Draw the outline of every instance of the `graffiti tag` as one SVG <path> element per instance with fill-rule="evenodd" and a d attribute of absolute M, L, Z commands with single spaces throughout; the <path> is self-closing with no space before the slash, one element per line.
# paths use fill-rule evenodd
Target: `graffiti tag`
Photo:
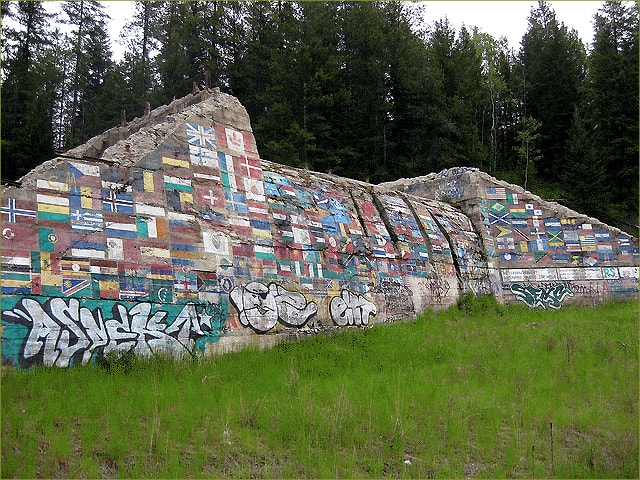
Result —
<path fill-rule="evenodd" d="M 212 316 L 198 310 L 193 303 L 185 304 L 173 320 L 169 321 L 167 311 L 160 310 L 152 312 L 152 303 L 140 302 L 129 308 L 120 303 L 114 303 L 111 318 L 106 318 L 99 307 L 94 310 L 81 306 L 78 299 L 51 298 L 42 303 L 32 298 L 23 298 L 12 309 L 1 312 L 4 325 L 25 325 L 28 330 L 21 349 L 22 357 L 26 364 L 36 363 L 39 359 L 46 366 L 67 367 L 78 362 L 87 363 L 94 353 L 105 354 L 112 350 L 131 351 L 138 355 L 147 355 L 162 351 L 174 354 L 191 352 L 195 345 L 195 341 L 212 333 Z"/>
<path fill-rule="evenodd" d="M 470 278 L 465 276 L 464 275 L 463 280 L 466 286 L 473 292 L 475 296 L 489 295 L 493 293 L 491 280 L 488 274 L 474 278 Z"/>
<path fill-rule="evenodd" d="M 235 286 L 230 293 L 230 300 L 238 313 L 241 324 L 246 327 L 250 327 L 258 333 L 265 333 L 275 326 L 278 321 L 289 327 L 303 327 L 311 317 L 317 313 L 317 305 L 313 302 L 308 302 L 305 296 L 298 292 L 292 292 L 277 284 L 271 283 L 267 286 L 258 282 L 251 282 L 244 286 Z"/>
<path fill-rule="evenodd" d="M 412 291 L 396 279 L 382 279 L 380 283 L 380 288 L 384 294 L 387 311 L 387 316 L 389 317 L 393 314 L 398 314 L 402 316 L 415 313 L 415 307 L 413 302 Z"/>
<path fill-rule="evenodd" d="M 472 168 L 466 167 L 454 167 L 454 168 L 442 170 L 438 175 L 444 181 L 438 184 L 434 199 L 443 201 L 452 200 L 462 196 L 465 188 L 470 185 L 470 178 L 461 176 L 465 173 L 473 170 Z"/>
<path fill-rule="evenodd" d="M 518 284 L 510 284 L 510 290 L 517 299 L 523 302 L 532 308 L 541 307 L 546 310 L 547 306 L 553 309 L 559 309 L 562 305 L 562 303 L 567 296 L 573 296 L 574 294 L 566 284 L 560 284 L 549 287 L 542 287 L 538 288 L 531 286 L 526 286 Z"/>
<path fill-rule="evenodd" d="M 448 282 L 439 276 L 436 275 L 427 279 L 427 280 L 418 282 L 418 286 L 420 290 L 421 295 L 428 297 L 430 297 L 430 303 L 434 303 L 441 304 L 443 299 L 447 296 L 450 286 Z"/>
<path fill-rule="evenodd" d="M 377 315 L 377 309 L 375 304 L 368 300 L 363 296 L 343 289 L 340 296 L 335 296 L 331 299 L 329 307 L 331 316 L 335 324 L 339 326 L 358 326 L 368 324 L 370 317 Z"/>

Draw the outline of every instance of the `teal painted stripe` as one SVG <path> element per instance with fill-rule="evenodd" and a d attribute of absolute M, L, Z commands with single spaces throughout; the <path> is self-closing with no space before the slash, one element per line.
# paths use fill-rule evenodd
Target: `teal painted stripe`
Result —
<path fill-rule="evenodd" d="M 31 257 L 32 273 L 41 273 L 41 259 L 40 252 L 36 252 L 32 251 L 31 253 Z"/>
<path fill-rule="evenodd" d="M 6 272 L 2 272 L 2 277 L 1 275 L 2 280 L 11 280 L 26 281 L 30 282 L 31 280 L 30 273 L 20 273 L 8 272 L 4 271 Z"/>
<path fill-rule="evenodd" d="M 192 187 L 188 185 L 184 185 L 171 183 L 169 182 L 165 182 L 165 188 L 172 189 L 178 191 L 180 191 L 192 193 L 193 191 Z"/>
<path fill-rule="evenodd" d="M 48 212 L 38 212 L 38 219 L 45 220 L 61 222 L 69 222 L 70 218 L 69 214 L 65 214 Z"/>

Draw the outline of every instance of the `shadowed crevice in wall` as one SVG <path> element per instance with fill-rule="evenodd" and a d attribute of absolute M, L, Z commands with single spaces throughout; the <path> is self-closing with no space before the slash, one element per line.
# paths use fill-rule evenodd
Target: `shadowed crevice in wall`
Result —
<path fill-rule="evenodd" d="M 456 252 L 456 245 L 448 231 L 444 227 L 440 221 L 437 216 L 433 216 L 433 219 L 440 229 L 447 240 L 450 248 L 453 261 L 453 265 L 455 269 L 459 292 L 461 295 L 464 291 L 464 284 L 461 271 L 460 265 L 460 261 L 459 257 Z"/>
<path fill-rule="evenodd" d="M 433 248 L 429 239 L 429 235 L 420 219 L 420 218 L 415 208 L 411 202 L 407 198 L 404 194 L 399 192 L 398 195 L 405 203 L 411 212 L 414 218 L 422 236 L 424 240 L 425 246 L 427 247 L 428 251 L 430 257 L 433 257 Z M 449 239 L 446 239 L 449 241 L 449 247 L 451 250 L 452 246 Z M 455 262 L 455 256 L 454 259 Z"/>
<path fill-rule="evenodd" d="M 389 216 L 384 206 L 375 192 L 371 192 L 371 196 L 374 204 L 381 219 L 385 227 L 388 232 L 394 247 L 395 252 L 397 257 L 401 257 L 399 246 L 398 248 L 399 239 L 398 235 L 397 235 L 393 226 L 390 221 Z"/>

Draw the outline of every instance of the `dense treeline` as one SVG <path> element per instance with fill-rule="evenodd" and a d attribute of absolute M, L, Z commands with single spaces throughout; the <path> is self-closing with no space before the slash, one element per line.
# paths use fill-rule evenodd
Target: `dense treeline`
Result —
<path fill-rule="evenodd" d="M 58 151 L 69 149 L 123 121 L 123 110 L 129 119 L 142 115 L 147 101 L 153 108 L 190 93 L 195 82 L 202 88 L 207 70 L 211 85 L 238 97 L 249 113 L 262 157 L 280 163 L 338 174 L 374 183 L 435 172 L 451 166 L 473 166 L 636 234 L 638 219 L 638 2 L 604 2 L 594 18 L 593 43 L 584 46 L 575 31 L 559 21 L 549 3 L 541 2 L 531 10 L 518 52 L 476 28 L 454 30 L 446 18 L 424 26 L 429 11 L 419 4 L 404 2 L 135 2 L 135 12 L 121 34 L 127 48 L 122 60 L 114 61 L 107 29 L 109 19 L 99 1 L 63 2 L 61 14 L 52 17 L 40 2 L 2 2 L 2 181 L 17 179 Z"/>

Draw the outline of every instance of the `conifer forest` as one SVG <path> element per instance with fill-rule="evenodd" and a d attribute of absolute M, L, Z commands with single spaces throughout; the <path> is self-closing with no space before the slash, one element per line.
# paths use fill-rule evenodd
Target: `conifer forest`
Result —
<path fill-rule="evenodd" d="M 108 30 L 110 19 L 100 1 L 63 1 L 56 15 L 40 1 L 0 1 L 2 20 L 1 153 L 3 183 L 16 181 L 36 166 L 110 128 L 144 115 L 146 105 L 152 109 L 208 86 L 236 96 L 249 112 L 261 159 L 375 183 L 418 176 L 457 166 L 474 167 L 636 235 L 638 227 L 639 172 L 638 131 L 638 1 L 604 1 L 594 17 L 592 42 L 584 45 L 573 28 L 558 20 L 551 4 L 541 1 L 531 9 L 520 44 L 516 48 L 471 26 L 455 30 L 447 19 L 428 18 L 428 9 L 421 2 L 337 2 L 135 1 L 134 12 L 118 38 L 110 38 Z M 126 49 L 121 59 L 114 58 L 113 42 L 122 42 Z"/>

